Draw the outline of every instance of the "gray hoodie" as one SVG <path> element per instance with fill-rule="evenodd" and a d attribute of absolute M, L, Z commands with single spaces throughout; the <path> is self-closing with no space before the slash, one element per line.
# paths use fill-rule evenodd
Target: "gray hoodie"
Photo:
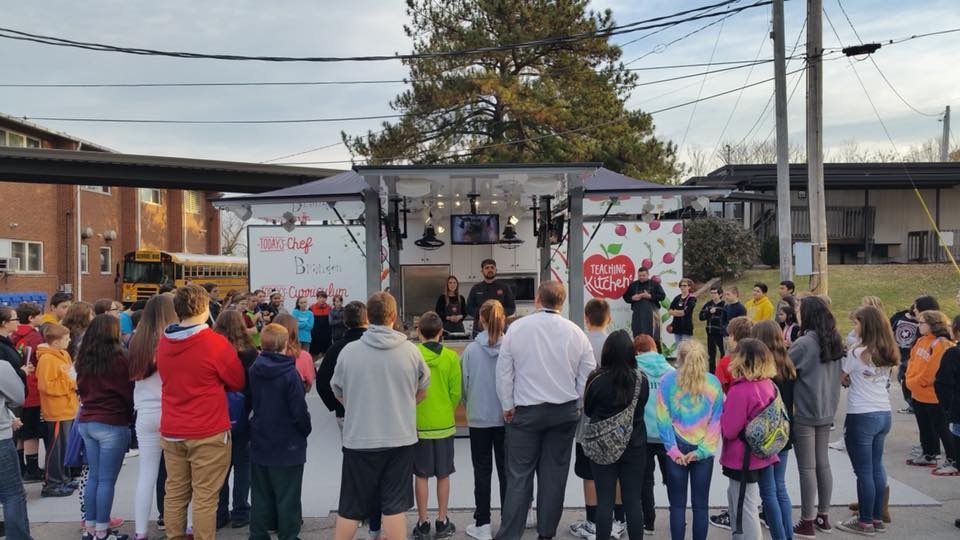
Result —
<path fill-rule="evenodd" d="M 461 358 L 463 387 L 463 400 L 466 404 L 466 412 L 469 428 L 483 428 L 500 427 L 504 425 L 503 416 L 503 410 L 496 391 L 496 366 L 502 338 L 494 345 L 490 347 L 487 332 L 483 331 L 466 347 Z"/>
<path fill-rule="evenodd" d="M 820 346 L 816 334 L 808 331 L 790 346 L 788 353 L 798 372 L 794 393 L 795 422 L 806 426 L 819 426 L 828 425 L 834 422 L 840 395 L 840 375 L 841 361 L 821 362 Z"/>
<path fill-rule="evenodd" d="M 10 363 L 4 361 L 0 361 L 0 440 L 7 440 L 13 437 L 12 423 L 13 419 L 13 415 L 9 408 L 14 408 L 22 406 L 25 396 L 24 386 L 23 383 Z"/>
<path fill-rule="evenodd" d="M 429 388 L 430 372 L 417 347 L 408 341 L 406 335 L 384 326 L 370 325 L 361 338 L 346 345 L 341 351 L 331 382 L 334 395 L 343 402 L 346 411 L 343 432 L 343 444 L 345 448 L 363 450 L 394 448 L 416 444 L 418 439 L 416 425 L 416 394 Z"/>

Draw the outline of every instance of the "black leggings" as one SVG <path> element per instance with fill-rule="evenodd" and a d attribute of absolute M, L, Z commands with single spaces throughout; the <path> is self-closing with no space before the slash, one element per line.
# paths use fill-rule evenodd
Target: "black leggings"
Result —
<path fill-rule="evenodd" d="M 655 477 L 655 469 L 658 461 L 661 473 L 661 482 L 665 484 L 666 456 L 664 445 L 660 443 L 647 443 L 647 458 L 645 463 L 643 479 L 642 504 L 645 529 L 653 530 L 655 523 L 655 499 L 654 495 Z"/>
<path fill-rule="evenodd" d="M 914 409 L 920 432 L 920 440 L 924 455 L 932 457 L 940 454 L 940 444 L 942 441 L 945 458 L 956 464 L 957 457 L 954 437 L 950 431 L 942 406 L 938 404 L 929 404 L 914 400 Z"/>
<path fill-rule="evenodd" d="M 644 469 L 647 458 L 646 446 L 629 447 L 617 462 L 609 465 L 591 464 L 596 486 L 597 500 L 596 527 L 596 538 L 610 538 L 612 528 L 617 482 L 619 481 L 626 516 L 629 538 L 638 539 L 643 538 L 644 519 L 642 498 Z"/>

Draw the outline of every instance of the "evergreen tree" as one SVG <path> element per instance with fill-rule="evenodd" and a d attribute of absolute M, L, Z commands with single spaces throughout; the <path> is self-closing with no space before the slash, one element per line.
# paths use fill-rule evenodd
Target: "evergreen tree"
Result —
<path fill-rule="evenodd" d="M 418 164 L 445 163 L 566 162 L 595 161 L 628 175 L 663 182 L 677 175 L 675 147 L 654 137 L 652 116 L 624 107 L 637 78 L 620 63 L 621 50 L 602 37 L 523 49 L 423 59 L 404 60 L 410 70 L 410 87 L 393 100 L 390 106 L 404 115 L 395 123 L 383 123 L 383 130 L 356 137 L 342 135 L 353 156 L 361 156 L 372 164 L 407 162 Z M 459 51 L 604 30 L 615 26 L 610 10 L 598 13 L 587 9 L 588 0 L 407 0 L 407 12 L 412 22 L 403 26 L 417 53 Z"/>

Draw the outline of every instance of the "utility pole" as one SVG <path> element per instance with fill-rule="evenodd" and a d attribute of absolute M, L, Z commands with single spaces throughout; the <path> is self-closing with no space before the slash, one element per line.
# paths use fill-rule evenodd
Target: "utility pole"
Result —
<path fill-rule="evenodd" d="M 823 93 L 822 0 L 807 0 L 807 68 L 806 143 L 808 178 L 808 197 L 811 239 L 814 251 L 813 256 L 815 278 L 812 290 L 813 294 L 828 295 L 828 252 L 823 168 L 822 129 Z"/>
<path fill-rule="evenodd" d="M 777 219 L 778 223 L 780 280 L 791 280 L 793 276 L 790 186 L 787 97 L 786 84 L 784 12 L 784 0 L 774 0 L 772 5 L 773 25 L 775 86 L 776 139 L 777 149 Z"/>
<path fill-rule="evenodd" d="M 946 106 L 943 121 L 943 133 L 942 137 L 940 161 L 945 162 L 949 160 L 950 138 L 950 105 Z"/>

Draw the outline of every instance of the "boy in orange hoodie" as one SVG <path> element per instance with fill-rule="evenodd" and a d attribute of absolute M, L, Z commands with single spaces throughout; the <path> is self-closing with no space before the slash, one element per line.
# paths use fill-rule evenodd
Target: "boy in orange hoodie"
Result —
<path fill-rule="evenodd" d="M 47 453 L 45 482 L 41 492 L 41 497 L 64 497 L 72 495 L 76 488 L 70 481 L 64 466 L 64 459 L 68 435 L 78 410 L 77 383 L 72 359 L 67 350 L 70 340 L 70 333 L 67 328 L 57 323 L 46 323 L 43 333 L 45 342 L 37 347 L 37 379 L 42 415 L 45 420 L 49 434 L 50 447 Z"/>
<path fill-rule="evenodd" d="M 934 384 L 943 354 L 954 345 L 950 331 L 949 319 L 940 311 L 925 311 L 919 314 L 918 322 L 919 338 L 912 349 L 906 375 L 906 385 L 912 394 L 916 419 L 919 427 L 922 455 L 908 460 L 906 464 L 934 468 L 932 474 L 938 476 L 957 476 L 960 472 L 957 468 L 957 450 L 943 410 L 939 403 Z M 943 444 L 945 459 L 938 467 L 941 440 Z"/>

